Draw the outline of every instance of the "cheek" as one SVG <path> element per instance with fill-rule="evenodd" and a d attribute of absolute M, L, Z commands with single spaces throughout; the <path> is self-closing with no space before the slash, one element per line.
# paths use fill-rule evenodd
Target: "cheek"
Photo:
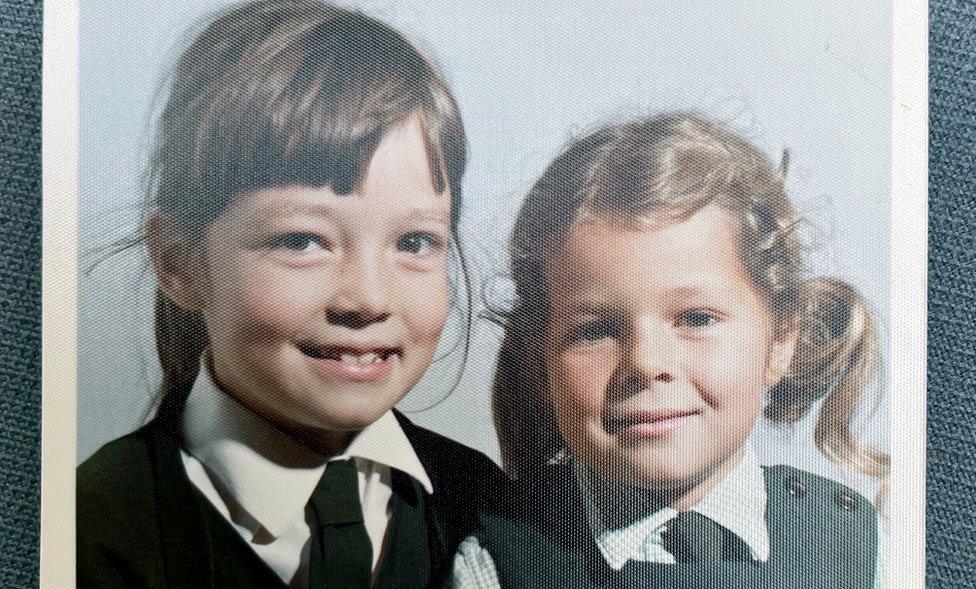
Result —
<path fill-rule="evenodd" d="M 267 339 L 274 334 L 290 334 L 307 328 L 315 312 L 316 302 L 322 295 L 315 279 L 306 275 L 271 270 L 261 271 L 259 265 L 234 264 L 228 263 L 213 273 L 208 315 L 219 325 L 255 339 Z"/>
<path fill-rule="evenodd" d="M 451 288 L 446 273 L 413 278 L 403 281 L 391 290 L 399 301 L 398 307 L 403 310 L 404 321 L 410 326 L 411 331 L 417 339 L 435 343 L 439 339 L 447 320 L 451 305 Z M 459 296 L 459 306 L 464 306 L 463 298 Z M 469 311 L 464 308 L 463 314 Z"/>
<path fill-rule="evenodd" d="M 606 400 L 606 395 L 612 375 L 616 367 L 615 355 L 608 349 L 584 354 L 558 353 L 550 357 L 549 366 L 551 388 L 557 413 L 593 416 L 602 418 L 602 414 Z"/>
<path fill-rule="evenodd" d="M 745 338 L 740 340 L 703 346 L 696 358 L 692 370 L 697 377 L 697 387 L 707 403 L 719 411 L 726 412 L 740 422 L 755 421 L 759 413 L 764 392 L 764 381 L 766 349 L 760 339 Z"/>

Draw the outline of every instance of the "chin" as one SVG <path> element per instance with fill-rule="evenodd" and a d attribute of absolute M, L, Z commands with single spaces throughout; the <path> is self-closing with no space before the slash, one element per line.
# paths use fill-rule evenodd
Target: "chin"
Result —
<path fill-rule="evenodd" d="M 387 383 L 383 386 L 341 383 L 325 386 L 317 385 L 305 387 L 302 400 L 303 422 L 308 426 L 339 431 L 352 431 L 362 429 L 379 419 L 385 413 L 394 407 L 403 395 L 397 395 L 400 388 L 399 383 Z"/>
<path fill-rule="evenodd" d="M 693 485 L 700 481 L 708 470 L 706 466 L 696 463 L 685 463 L 668 459 L 660 454 L 653 459 L 649 459 L 646 453 L 625 453 L 605 460 L 600 469 L 610 478 L 616 481 L 633 487 L 651 490 L 676 490 Z"/>
<path fill-rule="evenodd" d="M 337 431 L 356 431 L 364 429 L 379 419 L 390 408 L 372 406 L 365 404 L 361 406 L 354 404 L 346 407 L 333 407 L 318 411 L 317 422 L 321 428 Z"/>
<path fill-rule="evenodd" d="M 675 485 L 675 473 L 657 467 L 644 464 L 636 464 L 628 463 L 618 465 L 606 474 L 610 479 L 632 487 L 651 490 L 665 489 Z"/>

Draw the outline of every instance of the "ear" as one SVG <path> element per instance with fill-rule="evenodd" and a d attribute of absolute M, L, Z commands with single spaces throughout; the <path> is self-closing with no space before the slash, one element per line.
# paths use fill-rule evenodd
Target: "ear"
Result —
<path fill-rule="evenodd" d="M 784 376 L 788 374 L 794 357 L 799 333 L 795 326 L 791 326 L 773 340 L 770 350 L 765 377 L 765 385 L 767 389 L 772 388 L 781 381 Z"/>
<path fill-rule="evenodd" d="M 171 217 L 162 213 L 153 213 L 148 220 L 146 228 L 146 240 L 149 257 L 154 269 L 158 285 L 165 295 L 178 305 L 187 310 L 199 310 L 203 307 L 205 299 L 203 295 L 205 280 L 204 265 L 198 248 L 192 246 L 183 233 L 178 230 Z"/>

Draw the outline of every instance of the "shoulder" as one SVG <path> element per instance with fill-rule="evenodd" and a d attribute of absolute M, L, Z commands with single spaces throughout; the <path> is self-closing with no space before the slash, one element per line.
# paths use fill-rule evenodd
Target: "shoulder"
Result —
<path fill-rule="evenodd" d="M 586 568 L 597 550 L 585 519 L 582 499 L 571 468 L 564 465 L 551 465 L 519 478 L 513 485 L 513 495 L 510 504 L 497 512 L 480 514 L 474 543 L 469 544 L 467 554 L 462 550 L 459 557 L 470 568 L 480 573 L 479 578 L 499 578 L 500 586 L 527 587 L 547 586 L 578 587 L 587 577 Z"/>
<path fill-rule="evenodd" d="M 847 550 L 852 542 L 870 549 L 872 555 L 877 544 L 878 519 L 873 504 L 853 489 L 833 480 L 805 471 L 787 466 L 764 467 L 767 493 L 767 521 L 773 533 L 787 534 L 791 536 L 804 536 L 815 535 L 819 538 L 818 542 L 824 545 L 836 544 L 837 550 Z"/>
<path fill-rule="evenodd" d="M 436 495 L 445 493 L 458 498 L 479 498 L 488 499 L 497 497 L 508 489 L 509 479 L 495 463 L 482 453 L 444 436 L 414 424 L 400 413 L 396 412 L 397 419 L 433 483 Z"/>
<path fill-rule="evenodd" d="M 464 462 L 460 464 L 451 464 L 456 469 L 464 469 L 468 468 L 481 469 L 491 472 L 501 473 L 500 468 L 486 456 L 482 453 L 447 437 L 415 424 L 398 411 L 394 411 L 398 422 L 423 462 L 444 462 L 462 458 Z"/>
<path fill-rule="evenodd" d="M 524 545 L 543 544 L 555 546 L 578 547 L 581 530 L 588 529 L 584 524 L 583 500 L 571 468 L 565 465 L 551 465 L 522 477 L 510 484 L 510 500 L 501 508 L 492 512 L 480 514 L 481 539 L 494 548 L 500 545 L 508 545 L 513 537 L 522 537 Z"/>
<path fill-rule="evenodd" d="M 568 513 L 583 504 L 579 483 L 571 466 L 567 464 L 550 464 L 524 474 L 511 483 L 512 506 L 505 515 L 523 521 L 531 521 L 534 525 L 545 526 L 554 513 Z"/>
<path fill-rule="evenodd" d="M 832 506 L 832 510 L 839 512 L 861 512 L 870 514 L 872 525 L 875 525 L 875 511 L 871 502 L 851 488 L 828 478 L 786 465 L 763 467 L 768 495 L 772 498 L 787 496 L 801 498 L 807 498 L 813 502 Z"/>
<path fill-rule="evenodd" d="M 76 481 L 77 501 L 79 508 L 106 503 L 119 508 L 130 506 L 128 502 L 138 498 L 151 496 L 154 490 L 150 441 L 145 428 L 105 444 L 78 467 Z"/>
<path fill-rule="evenodd" d="M 93 584 L 132 583 L 139 584 L 161 575 L 159 521 L 156 506 L 156 489 L 150 438 L 145 428 L 106 444 L 77 469 L 76 488 L 76 545 L 79 582 Z"/>

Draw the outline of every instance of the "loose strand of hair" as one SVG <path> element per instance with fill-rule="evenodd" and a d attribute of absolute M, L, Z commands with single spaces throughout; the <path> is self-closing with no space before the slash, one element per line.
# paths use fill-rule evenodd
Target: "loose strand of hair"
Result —
<path fill-rule="evenodd" d="M 499 351 L 493 386 L 492 404 L 494 423 L 498 436 L 503 468 L 512 478 L 518 478 L 543 466 L 563 445 L 550 408 L 543 398 L 548 387 L 540 341 L 529 330 L 531 318 L 526 317 L 526 309 L 517 307 L 512 313 L 507 323 L 504 337 Z"/>

